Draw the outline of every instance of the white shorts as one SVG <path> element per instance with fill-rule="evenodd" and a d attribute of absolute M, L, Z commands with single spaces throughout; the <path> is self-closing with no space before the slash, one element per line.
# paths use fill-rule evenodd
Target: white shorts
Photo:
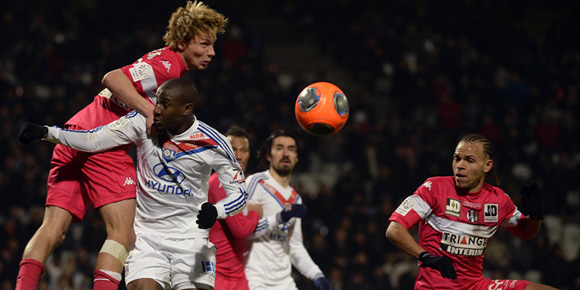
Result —
<path fill-rule="evenodd" d="M 146 278 L 152 279 L 156 281 L 165 289 L 175 289 L 177 290 L 193 288 L 214 290 L 215 279 L 216 247 L 206 238 L 192 238 L 184 239 L 168 238 L 152 235 L 138 234 L 136 242 L 129 254 L 125 266 L 125 279 L 127 285 L 134 280 Z"/>

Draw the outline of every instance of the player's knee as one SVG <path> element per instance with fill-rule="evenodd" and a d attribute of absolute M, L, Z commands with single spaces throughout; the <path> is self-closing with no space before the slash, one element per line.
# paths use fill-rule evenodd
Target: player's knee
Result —
<path fill-rule="evenodd" d="M 108 254 L 112 256 L 116 259 L 123 265 L 125 263 L 128 253 L 126 246 L 114 240 L 108 239 L 104 242 L 104 243 L 100 251 L 100 253 L 104 253 Z"/>
<path fill-rule="evenodd" d="M 107 239 L 109 240 L 113 240 L 118 242 L 125 246 L 127 249 L 131 249 L 133 246 L 136 240 L 136 235 L 132 226 L 128 227 L 111 227 L 107 229 Z"/>

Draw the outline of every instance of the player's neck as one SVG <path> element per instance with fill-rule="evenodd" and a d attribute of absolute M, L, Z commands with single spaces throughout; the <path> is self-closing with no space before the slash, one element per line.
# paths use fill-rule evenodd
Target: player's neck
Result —
<path fill-rule="evenodd" d="M 193 115 L 189 115 L 179 126 L 174 128 L 168 129 L 168 130 L 173 136 L 181 134 L 189 129 L 193 124 L 195 120 L 195 118 Z"/>
<path fill-rule="evenodd" d="M 284 176 L 280 175 L 277 171 L 271 168 L 270 167 L 269 171 L 274 180 L 284 188 L 288 187 L 291 177 L 292 174 L 290 173 Z"/>

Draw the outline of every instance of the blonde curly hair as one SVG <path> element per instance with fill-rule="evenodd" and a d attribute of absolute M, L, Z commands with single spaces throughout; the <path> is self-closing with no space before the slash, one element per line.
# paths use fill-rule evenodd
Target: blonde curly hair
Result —
<path fill-rule="evenodd" d="M 172 15 L 169 21 L 166 32 L 163 38 L 165 45 L 174 51 L 178 49 L 178 43 L 187 43 L 196 36 L 207 34 L 211 37 L 215 37 L 217 33 L 221 34 L 225 33 L 225 28 L 228 22 L 228 19 L 213 9 L 210 8 L 202 2 L 197 0 L 193 2 L 188 1 L 185 7 L 179 7 Z"/>

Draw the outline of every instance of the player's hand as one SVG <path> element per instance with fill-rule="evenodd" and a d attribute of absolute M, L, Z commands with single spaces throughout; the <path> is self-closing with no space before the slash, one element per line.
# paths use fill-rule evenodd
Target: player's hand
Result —
<path fill-rule="evenodd" d="M 441 257 L 433 255 L 427 252 L 422 252 L 419 256 L 420 267 L 429 267 L 438 270 L 444 278 L 455 279 L 457 278 L 456 271 L 450 259 L 446 257 Z"/>
<path fill-rule="evenodd" d="M 202 206 L 197 216 L 197 220 L 196 222 L 199 226 L 200 229 L 208 229 L 212 227 L 216 221 L 217 219 L 217 210 L 214 205 L 208 202 L 205 202 Z"/>
<path fill-rule="evenodd" d="M 314 282 L 314 283 L 318 290 L 332 290 L 332 286 L 328 279 L 325 277 L 318 277 Z"/>
<path fill-rule="evenodd" d="M 532 218 L 538 220 L 543 219 L 544 209 L 541 191 L 540 190 L 537 181 L 533 181 L 522 184 L 520 192 L 521 192 L 521 198 L 522 210 Z"/>
<path fill-rule="evenodd" d="M 23 143 L 23 144 L 30 145 L 32 141 L 37 140 L 44 138 L 47 134 L 48 133 L 48 129 L 47 127 L 28 122 L 26 122 L 21 128 L 18 134 L 18 137 L 19 141 Z"/>
<path fill-rule="evenodd" d="M 283 222 L 287 222 L 292 218 L 294 217 L 299 218 L 303 218 L 307 213 L 307 209 L 305 205 L 299 204 L 293 204 L 289 206 L 284 208 L 284 210 L 278 213 L 278 219 L 282 221 Z"/>

